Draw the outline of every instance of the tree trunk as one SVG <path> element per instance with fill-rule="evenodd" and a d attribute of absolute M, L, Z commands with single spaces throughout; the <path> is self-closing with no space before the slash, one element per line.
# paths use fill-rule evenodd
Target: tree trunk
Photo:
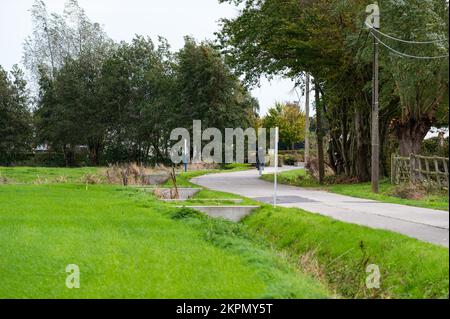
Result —
<path fill-rule="evenodd" d="M 90 161 L 93 166 L 99 166 L 100 162 L 100 155 L 102 148 L 102 147 L 101 143 L 91 140 L 92 141 L 88 143 L 89 153 L 89 155 Z"/>
<path fill-rule="evenodd" d="M 68 156 L 65 144 L 64 146 L 62 146 L 63 155 L 66 167 L 69 167 L 69 163 Z"/>
<path fill-rule="evenodd" d="M 417 154 L 420 152 L 421 144 L 431 127 L 431 122 L 427 119 L 416 120 L 414 119 L 410 119 L 406 122 L 397 122 L 394 127 L 396 136 L 399 141 L 399 150 L 400 156 L 408 157 L 412 154 Z"/>

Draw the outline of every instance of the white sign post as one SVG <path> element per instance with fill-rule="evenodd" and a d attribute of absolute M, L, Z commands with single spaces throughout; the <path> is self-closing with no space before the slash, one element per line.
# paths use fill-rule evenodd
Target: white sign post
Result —
<path fill-rule="evenodd" d="M 184 142 L 184 155 L 183 162 L 184 166 L 184 170 L 186 173 L 188 169 L 188 165 L 189 159 L 188 161 L 189 156 L 189 152 L 187 146 L 187 139 L 185 139 Z"/>
<path fill-rule="evenodd" d="M 277 126 L 275 129 L 275 143 L 274 162 L 275 166 L 274 177 L 274 191 L 273 202 L 273 206 L 276 207 L 277 203 L 277 184 L 278 164 L 278 151 L 279 133 L 279 129 Z"/>

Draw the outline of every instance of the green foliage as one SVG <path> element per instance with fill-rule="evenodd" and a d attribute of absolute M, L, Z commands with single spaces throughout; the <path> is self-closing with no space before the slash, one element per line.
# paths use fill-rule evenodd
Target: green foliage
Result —
<path fill-rule="evenodd" d="M 296 165 L 296 163 L 305 161 L 304 160 L 304 156 L 302 154 L 298 153 L 299 154 L 291 153 L 293 154 L 289 154 L 279 155 L 280 161 L 284 164 L 282 165 L 287 165 L 292 166 Z"/>
<path fill-rule="evenodd" d="M 272 128 L 279 127 L 280 137 L 279 135 L 280 142 L 287 146 L 290 150 L 294 144 L 304 140 L 305 134 L 305 114 L 301 111 L 299 106 L 294 104 L 285 104 L 277 103 L 276 105 L 268 110 L 268 114 L 263 119 L 263 127 L 268 128 Z"/>
<path fill-rule="evenodd" d="M 193 119 L 202 120 L 203 127 L 214 127 L 222 130 L 227 127 L 249 127 L 248 117 L 258 106 L 255 101 L 242 86 L 238 79 L 224 62 L 219 52 L 209 43 L 202 43 L 198 44 L 191 38 L 185 37 L 185 47 L 177 53 L 177 65 L 175 69 L 177 80 L 177 90 L 179 97 L 177 110 L 173 115 L 183 127 L 191 127 Z"/>
<path fill-rule="evenodd" d="M 10 76 L 0 65 L 0 164 L 10 164 L 15 161 L 21 160 L 25 154 L 31 151 L 32 136 L 31 115 L 28 105 L 28 94 L 23 72 L 15 65 L 12 70 Z"/>
<path fill-rule="evenodd" d="M 448 137 L 442 140 L 438 137 L 434 137 L 429 139 L 425 139 L 422 143 L 421 147 L 421 151 L 420 153 L 421 155 L 430 156 L 449 157 L 449 139 Z"/>
<path fill-rule="evenodd" d="M 39 142 L 50 146 L 53 151 L 63 150 L 66 166 L 74 166 L 78 146 L 87 145 L 92 165 L 128 161 L 151 163 L 164 163 L 168 161 L 170 142 L 170 133 L 173 128 L 182 127 L 191 128 L 193 120 L 202 120 L 204 127 L 216 127 L 220 129 L 227 127 L 239 127 L 248 125 L 248 119 L 256 107 L 253 99 L 223 62 L 218 52 L 210 45 L 205 43 L 197 44 L 187 37 L 185 46 L 175 57 L 169 50 L 167 42 L 161 38 L 157 48 L 150 39 L 137 36 L 131 44 L 123 43 L 110 50 L 107 56 L 98 57 L 89 65 L 83 55 L 74 60 L 67 60 L 59 70 L 55 71 L 53 80 L 43 69 L 40 80 L 40 97 L 35 116 Z"/>
<path fill-rule="evenodd" d="M 257 103 L 224 62 L 220 53 L 209 43 L 197 43 L 187 36 L 184 48 L 175 54 L 171 52 L 168 42 L 160 37 L 156 46 L 149 37 L 136 36 L 131 42 L 114 43 L 97 23 L 92 23 L 76 0 L 68 0 L 63 15 L 49 13 L 43 1 L 36 0 L 31 12 L 33 21 L 33 32 L 24 45 L 24 62 L 36 80 L 39 88 L 39 96 L 34 114 L 37 144 L 47 146 L 49 151 L 63 157 L 65 166 L 80 166 L 79 153 L 88 149 L 90 166 L 116 162 L 165 163 L 169 161 L 169 150 L 172 143 L 169 139 L 171 130 L 178 127 L 191 128 L 193 120 L 202 120 L 204 126 L 222 129 L 226 127 L 246 127 L 258 108 Z"/>
<path fill-rule="evenodd" d="M 243 170 L 252 168 L 253 167 L 249 164 L 237 163 L 230 163 L 228 164 L 224 164 L 222 168 L 226 170 Z"/>
<path fill-rule="evenodd" d="M 272 76 L 280 74 L 291 78 L 299 85 L 303 82 L 305 73 L 311 74 L 322 95 L 315 107 L 323 111 L 328 143 L 328 161 L 337 173 L 356 177 L 362 181 L 370 179 L 370 162 L 366 159 L 370 151 L 370 121 L 372 74 L 372 48 L 368 32 L 364 27 L 366 0 L 324 0 L 314 1 L 300 0 L 221 0 L 239 5 L 243 9 L 237 18 L 222 20 L 222 29 L 218 36 L 218 41 L 228 61 L 249 84 L 256 84 L 262 75 Z M 398 140 L 402 152 L 415 151 L 432 124 L 448 121 L 448 59 L 428 61 L 401 58 L 392 54 L 383 48 L 381 52 L 380 69 L 381 102 L 380 107 L 380 142 L 387 143 L 389 134 L 393 132 Z M 387 1 L 380 2 L 382 21 L 381 31 L 408 40 L 430 40 L 447 37 L 448 3 L 439 0 L 425 1 Z M 425 45 L 420 48 L 416 45 L 397 45 L 397 49 L 406 53 L 418 55 L 448 55 L 448 41 L 440 44 Z M 386 159 L 390 154 L 380 154 Z"/>

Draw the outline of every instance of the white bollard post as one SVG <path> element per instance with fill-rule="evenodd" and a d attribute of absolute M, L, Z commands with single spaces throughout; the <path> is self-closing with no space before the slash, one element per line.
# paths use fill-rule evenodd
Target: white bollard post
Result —
<path fill-rule="evenodd" d="M 184 167 L 184 171 L 187 172 L 188 168 L 188 162 L 189 150 L 187 148 L 187 139 L 184 139 L 184 156 L 183 161 Z"/>
<path fill-rule="evenodd" d="M 275 155 L 274 162 L 275 169 L 274 174 L 274 189 L 273 206 L 276 207 L 277 203 L 277 184 L 278 164 L 278 151 L 279 133 L 279 129 L 277 126 L 275 129 L 275 148 L 274 157 Z"/>

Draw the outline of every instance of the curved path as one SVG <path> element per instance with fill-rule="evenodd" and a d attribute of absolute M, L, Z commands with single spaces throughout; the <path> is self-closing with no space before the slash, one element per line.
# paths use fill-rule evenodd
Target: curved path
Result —
<path fill-rule="evenodd" d="M 329 216 L 338 220 L 396 232 L 428 242 L 449 247 L 449 213 L 444 211 L 385 203 L 335 194 L 329 192 L 284 185 L 278 185 L 278 206 L 300 208 L 310 212 Z M 250 198 L 263 202 L 273 202 L 273 183 L 260 180 L 256 169 L 247 171 L 214 174 L 201 176 L 193 179 L 192 182 L 201 186 L 214 190 L 231 193 Z M 267 168 L 265 173 L 272 173 L 274 168 Z M 294 169 L 285 167 L 280 170 Z"/>

